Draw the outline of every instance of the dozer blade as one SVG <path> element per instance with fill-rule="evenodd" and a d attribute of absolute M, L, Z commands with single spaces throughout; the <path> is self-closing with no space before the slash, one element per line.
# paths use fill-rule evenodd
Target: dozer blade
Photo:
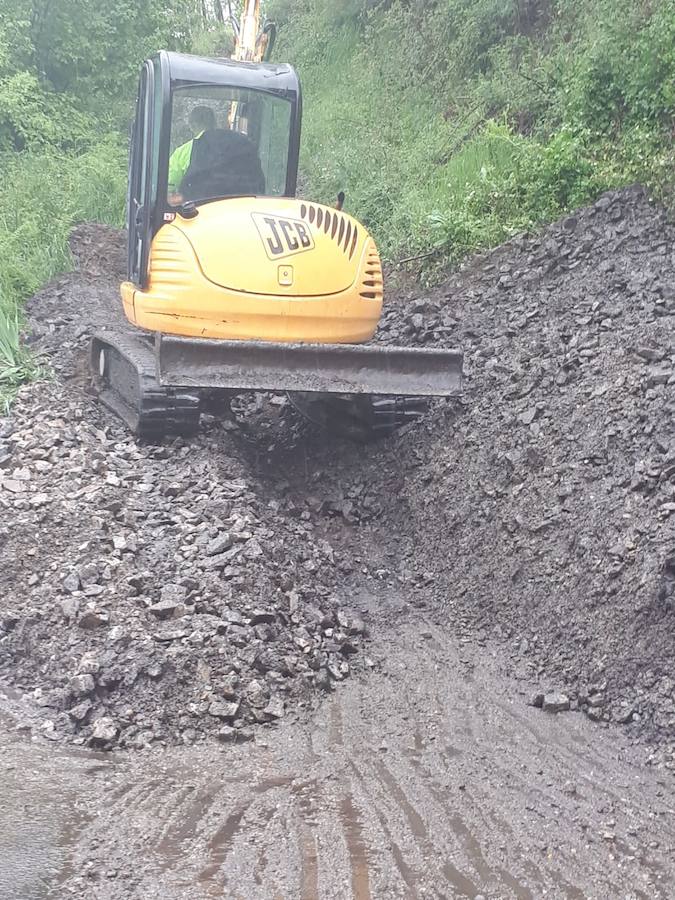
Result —
<path fill-rule="evenodd" d="M 165 387 L 301 392 L 350 395 L 371 394 L 389 396 L 402 395 L 422 397 L 447 396 L 457 393 L 461 385 L 463 354 L 457 350 L 405 348 L 383 345 L 286 344 L 282 343 L 175 338 L 157 334 L 155 346 L 158 382 Z"/>

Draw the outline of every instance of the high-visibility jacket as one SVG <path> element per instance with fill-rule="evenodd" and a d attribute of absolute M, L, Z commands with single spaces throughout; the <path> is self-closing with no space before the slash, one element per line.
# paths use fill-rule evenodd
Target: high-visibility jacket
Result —
<path fill-rule="evenodd" d="M 194 140 L 202 136 L 203 131 L 179 147 L 172 153 L 169 162 L 168 185 L 169 193 L 174 193 L 178 191 L 182 181 L 190 165 Z"/>

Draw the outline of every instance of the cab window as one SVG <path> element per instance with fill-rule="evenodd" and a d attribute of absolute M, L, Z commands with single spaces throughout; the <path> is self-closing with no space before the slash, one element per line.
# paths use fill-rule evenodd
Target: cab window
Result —
<path fill-rule="evenodd" d="M 274 95 L 259 91 L 208 85 L 192 84 L 175 88 L 172 97 L 171 135 L 168 180 L 168 202 L 174 206 L 189 201 L 197 202 L 236 196 L 282 196 L 286 190 L 292 111 L 290 102 Z"/>

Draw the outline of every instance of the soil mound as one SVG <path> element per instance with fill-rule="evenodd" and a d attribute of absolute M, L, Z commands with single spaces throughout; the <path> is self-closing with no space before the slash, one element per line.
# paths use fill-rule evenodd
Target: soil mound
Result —
<path fill-rule="evenodd" d="M 84 360 L 89 331 L 119 315 L 116 291 L 122 251 L 119 233 L 90 226 L 77 230 L 73 246 L 81 269 L 37 294 L 30 307 L 36 345 L 49 356 L 57 377 L 23 390 L 10 419 L 0 427 L 0 591 L 0 676 L 40 705 L 40 729 L 46 736 L 109 746 L 249 737 L 251 724 L 277 721 L 347 675 L 363 643 L 369 591 L 431 609 L 440 623 L 502 642 L 534 689 L 564 688 L 570 705 L 599 721 L 620 723 L 659 744 L 659 760 L 674 765 L 675 691 L 672 662 L 675 645 L 675 229 L 638 187 L 612 193 L 535 237 L 519 236 L 492 253 L 474 259 L 438 289 L 401 291 L 390 301 L 379 339 L 424 345 L 462 346 L 466 354 L 466 386 L 460 401 L 438 403 L 426 419 L 376 447 L 355 448 L 298 428 L 283 398 L 258 398 L 245 410 L 250 429 L 209 420 L 196 441 L 140 446 L 88 397 Z"/>
<path fill-rule="evenodd" d="M 263 430 L 251 444 L 232 423 L 212 423 L 190 444 L 177 440 L 160 447 L 138 444 L 89 394 L 86 355 L 91 330 L 121 318 L 116 290 L 123 267 L 123 241 L 118 231 L 89 225 L 76 229 L 72 243 L 78 270 L 48 286 L 29 303 L 33 343 L 55 372 L 56 378 L 25 387 L 0 431 L 0 592 L 0 674 L 38 710 L 35 721 L 27 714 L 24 724 L 48 737 L 101 746 L 142 747 L 154 742 L 194 742 L 211 733 L 226 742 L 251 738 L 251 724 L 273 723 L 345 677 L 366 629 L 361 618 L 345 607 L 332 588 L 352 570 L 302 512 L 284 497 L 285 486 L 265 487 L 255 473 L 256 456 L 268 448 Z M 269 407 L 279 415 L 287 409 L 282 403 Z M 275 415 L 267 413 L 265 424 L 269 430 Z"/>
<path fill-rule="evenodd" d="M 385 319 L 386 338 L 424 344 L 455 344 L 465 348 L 467 379 L 461 403 L 440 407 L 424 426 L 411 430 L 360 472 L 385 501 L 381 515 L 402 540 L 403 568 L 422 600 L 449 613 L 449 625 L 460 620 L 499 640 L 541 689 L 564 685 L 571 704 L 596 720 L 628 723 L 633 732 L 663 743 L 673 760 L 675 742 L 675 228 L 639 187 L 604 195 L 595 205 L 561 221 L 535 237 L 520 236 L 487 256 L 475 260 L 436 291 L 401 298 Z"/>

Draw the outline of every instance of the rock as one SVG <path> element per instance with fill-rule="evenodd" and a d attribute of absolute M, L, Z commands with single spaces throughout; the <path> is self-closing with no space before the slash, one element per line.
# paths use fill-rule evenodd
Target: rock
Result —
<path fill-rule="evenodd" d="M 635 348 L 634 352 L 643 359 L 648 362 L 655 362 L 661 360 L 663 357 L 663 352 L 655 348 L 644 346 L 639 346 Z"/>
<path fill-rule="evenodd" d="M 547 712 L 556 713 L 570 710 L 570 701 L 568 696 L 562 693 L 556 692 L 552 692 L 544 695 L 542 703 L 542 709 Z"/>
<path fill-rule="evenodd" d="M 236 675 L 232 674 L 223 679 L 219 686 L 220 692 L 225 699 L 229 701 L 235 701 L 238 697 L 238 691 L 240 683 L 240 678 Z"/>
<path fill-rule="evenodd" d="M 266 625 L 257 625 L 254 629 L 255 635 L 258 640 L 264 643 L 269 643 L 274 642 L 277 638 L 278 633 L 276 628 L 274 626 L 265 624 Z"/>
<path fill-rule="evenodd" d="M 675 374 L 675 369 L 668 367 L 651 367 L 648 371 L 648 385 L 651 387 L 668 384 Z"/>
<path fill-rule="evenodd" d="M 337 620 L 339 625 L 350 635 L 364 635 L 366 631 L 366 627 L 364 622 L 359 616 L 347 612 L 343 610 L 339 610 L 337 614 Z M 424 632 L 421 636 L 425 636 Z"/>
<path fill-rule="evenodd" d="M 169 619 L 182 617 L 187 612 L 186 608 L 182 603 L 178 603 L 171 599 L 163 599 L 149 607 L 149 612 L 162 622 Z"/>
<path fill-rule="evenodd" d="M 78 666 L 78 673 L 94 675 L 101 670 L 101 663 L 99 655 L 93 651 L 89 651 L 83 655 Z"/>
<path fill-rule="evenodd" d="M 239 733 L 237 729 L 231 726 L 224 726 L 217 731 L 217 739 L 222 743 L 235 743 L 238 739 Z"/>
<path fill-rule="evenodd" d="M 537 417 L 538 411 L 536 407 L 531 407 L 521 414 L 520 413 L 519 419 L 521 423 L 527 426 L 531 425 Z"/>
<path fill-rule="evenodd" d="M 111 744 L 116 740 L 120 730 L 114 720 L 110 717 L 105 716 L 97 719 L 93 723 L 92 732 L 89 741 L 94 746 L 101 746 Z"/>
<path fill-rule="evenodd" d="M 205 551 L 206 555 L 210 557 L 219 556 L 232 547 L 234 542 L 232 536 L 228 533 L 222 533 L 209 543 Z"/>
<path fill-rule="evenodd" d="M 14 494 L 21 494 L 27 491 L 27 485 L 22 481 L 14 479 L 5 478 L 0 480 L 0 490 L 2 490 Z"/>
<path fill-rule="evenodd" d="M 72 677 L 70 680 L 69 685 L 71 693 L 76 697 L 83 696 L 92 692 L 95 687 L 95 682 L 93 676 L 90 674 L 81 674 Z"/>
<path fill-rule="evenodd" d="M 170 642 L 181 640 L 187 637 L 189 632 L 186 628 L 168 628 L 160 632 L 156 632 L 153 636 L 156 641 L 169 643 Z"/>
<path fill-rule="evenodd" d="M 78 600 L 72 597 L 61 601 L 60 606 L 62 612 L 65 618 L 71 621 L 77 617 L 80 608 L 80 604 Z"/>
<path fill-rule="evenodd" d="M 89 700 L 85 700 L 73 707 L 68 712 L 68 714 L 72 719 L 82 725 L 86 720 L 94 705 Z"/>
<path fill-rule="evenodd" d="M 152 679 L 155 680 L 159 679 L 162 675 L 163 669 L 162 663 L 157 662 L 147 666 L 146 671 L 147 676 Z"/>
<path fill-rule="evenodd" d="M 223 719 L 234 719 L 238 714 L 240 705 L 238 701 L 232 702 L 225 702 L 215 701 L 210 704 L 208 711 L 210 716 Z"/>
<path fill-rule="evenodd" d="M 285 713 L 285 708 L 283 700 L 280 698 L 272 698 L 264 709 L 265 715 L 271 719 L 280 719 L 284 717 Z"/>
<path fill-rule="evenodd" d="M 62 586 L 64 591 L 68 593 L 75 593 L 81 589 L 81 583 L 79 574 L 75 572 L 72 572 L 63 579 Z"/>
<path fill-rule="evenodd" d="M 276 614 L 272 611 L 256 609 L 251 612 L 250 619 L 251 624 L 255 626 L 265 624 L 273 624 L 276 620 Z"/>
<path fill-rule="evenodd" d="M 633 706 L 629 704 L 625 704 L 620 706 L 614 710 L 613 715 L 614 721 L 620 724 L 626 724 L 632 721 L 634 716 L 635 710 Z"/>
<path fill-rule="evenodd" d="M 318 689 L 326 692 L 330 692 L 332 688 L 331 679 L 329 672 L 326 668 L 322 668 L 315 674 L 315 684 Z"/>
<path fill-rule="evenodd" d="M 85 630 L 93 630 L 106 625 L 109 623 L 109 616 L 105 613 L 94 611 L 87 611 L 79 618 L 78 623 L 79 627 Z"/>
<path fill-rule="evenodd" d="M 245 692 L 245 697 L 248 704 L 252 707 L 262 709 L 267 705 L 269 697 L 269 692 L 266 686 L 257 680 L 253 680 L 247 685 Z"/>
<path fill-rule="evenodd" d="M 284 675 L 290 674 L 290 670 L 286 661 L 280 653 L 272 650 L 264 650 L 257 654 L 254 659 L 254 665 L 257 670 L 263 673 L 274 671 L 278 672 Z"/>
<path fill-rule="evenodd" d="M 170 583 L 163 586 L 160 593 L 160 603 L 168 605 L 172 604 L 176 607 L 184 602 L 187 596 L 187 589 L 182 585 L 174 583 Z"/>

